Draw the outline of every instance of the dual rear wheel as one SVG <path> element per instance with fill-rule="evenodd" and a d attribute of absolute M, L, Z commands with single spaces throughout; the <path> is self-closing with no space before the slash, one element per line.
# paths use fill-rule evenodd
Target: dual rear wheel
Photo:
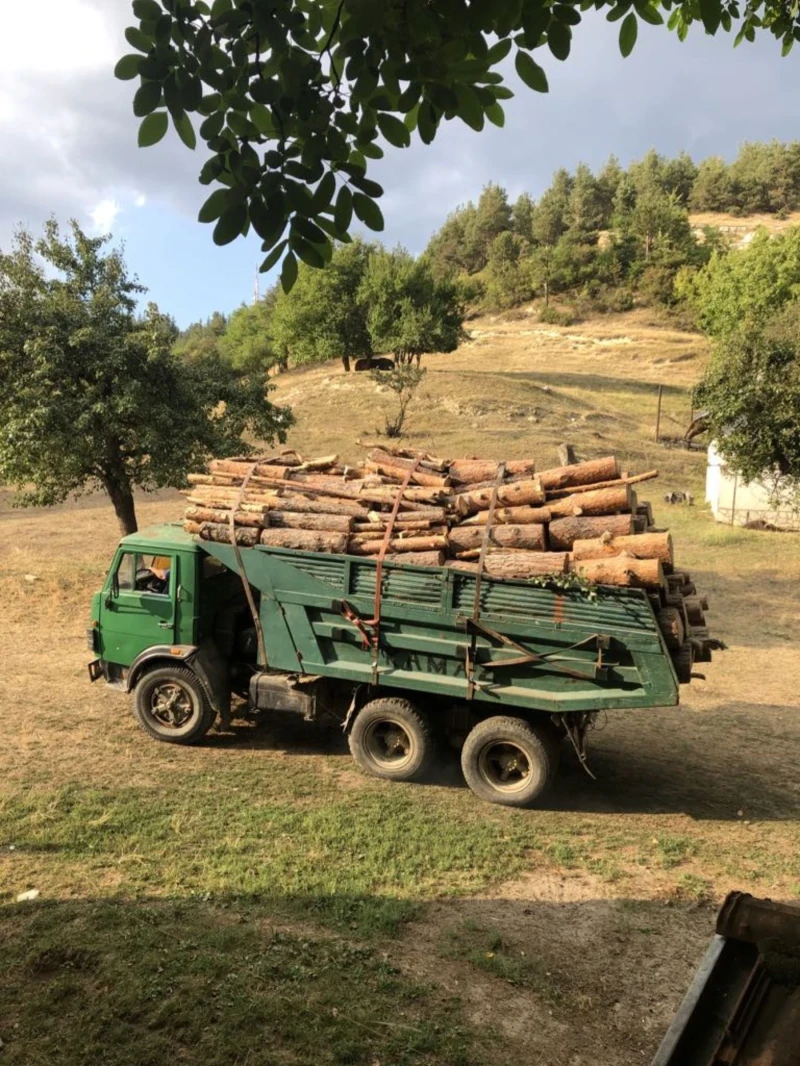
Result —
<path fill-rule="evenodd" d="M 461 761 L 463 774 L 471 790 L 482 800 L 511 806 L 528 807 L 540 798 L 552 782 L 558 763 L 558 736 L 549 722 L 529 722 L 521 718 L 498 716 L 483 720 L 470 731 L 462 748 Z M 408 700 L 395 698 L 373 700 L 364 706 L 356 718 L 349 736 L 350 749 L 356 763 L 368 774 L 396 781 L 407 781 L 422 778 L 433 764 L 436 754 L 435 740 L 428 719 Z"/>

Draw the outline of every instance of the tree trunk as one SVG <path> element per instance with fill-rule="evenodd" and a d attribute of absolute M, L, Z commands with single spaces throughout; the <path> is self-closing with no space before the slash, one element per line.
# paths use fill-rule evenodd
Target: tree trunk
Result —
<path fill-rule="evenodd" d="M 544 488 L 548 491 L 619 478 L 619 470 L 615 456 L 611 456 L 576 464 L 541 471 L 538 476 Z"/>
<path fill-rule="evenodd" d="M 125 473 L 116 476 L 106 475 L 103 479 L 104 487 L 112 503 L 123 537 L 138 531 L 138 527 L 132 490 L 129 479 Z"/>
<path fill-rule="evenodd" d="M 573 516 L 552 520 L 549 526 L 549 540 L 550 548 L 555 551 L 569 551 L 576 540 L 592 539 L 602 537 L 607 533 L 612 537 L 630 535 L 634 532 L 632 516 L 627 515 L 597 516 Z"/>
<path fill-rule="evenodd" d="M 547 507 L 554 518 L 572 515 L 605 515 L 620 512 L 630 512 L 632 509 L 634 494 L 627 484 L 615 488 L 583 492 L 547 501 Z"/>
<path fill-rule="evenodd" d="M 671 567 L 673 560 L 673 548 L 670 533 L 644 533 L 633 535 L 626 535 L 614 537 L 576 540 L 572 547 L 573 558 L 577 560 L 605 558 L 625 554 L 641 559 L 656 559 Z"/>
<path fill-rule="evenodd" d="M 568 559 L 567 553 L 514 551 L 508 552 L 497 551 L 487 555 L 484 564 L 484 572 L 492 578 L 524 579 L 530 577 L 564 573 Z M 444 564 L 450 568 L 477 574 L 479 568 L 477 563 L 466 561 L 452 560 Z"/>
<path fill-rule="evenodd" d="M 626 556 L 617 556 L 612 558 L 588 560 L 573 560 L 569 567 L 570 571 L 589 580 L 593 584 L 656 588 L 662 587 L 666 584 L 661 564 L 657 559 L 636 559 Z"/>
<path fill-rule="evenodd" d="M 478 460 L 465 459 L 454 461 L 450 466 L 450 476 L 454 481 L 472 486 L 496 479 L 499 466 L 498 462 L 494 460 Z M 506 477 L 521 475 L 532 477 L 535 471 L 535 463 L 531 460 L 516 460 L 507 462 L 505 466 L 505 473 Z"/>
<path fill-rule="evenodd" d="M 535 551 L 545 551 L 545 526 L 537 524 L 528 525 L 500 525 L 489 529 L 488 544 L 500 547 L 525 549 Z M 452 528 L 448 537 L 448 543 L 453 553 L 462 551 L 481 548 L 486 531 L 486 526 L 470 526 Z"/>
<path fill-rule="evenodd" d="M 501 485 L 497 490 L 496 499 L 497 504 L 505 506 L 536 505 L 543 504 L 545 496 L 542 485 L 538 479 L 519 481 Z M 458 513 L 463 516 L 484 510 L 488 510 L 494 493 L 494 489 L 485 489 L 461 493 L 453 498 Z"/>
<path fill-rule="evenodd" d="M 551 520 L 551 513 L 548 507 L 536 507 L 521 506 L 517 507 L 496 507 L 493 517 L 493 524 L 498 525 L 508 524 L 513 525 L 527 525 L 533 523 L 545 524 Z M 480 527 L 487 523 L 488 511 L 482 511 L 464 520 L 459 526 L 463 527 Z"/>
<path fill-rule="evenodd" d="M 345 373 L 346 372 L 350 373 L 350 359 L 348 355 L 342 353 L 341 358 Z"/>
<path fill-rule="evenodd" d="M 394 554 L 414 552 L 444 551 L 447 546 L 446 536 L 437 535 L 391 539 L 386 550 Z M 350 538 L 349 554 L 358 555 L 378 555 L 383 548 L 383 539 L 359 542 L 357 538 Z"/>

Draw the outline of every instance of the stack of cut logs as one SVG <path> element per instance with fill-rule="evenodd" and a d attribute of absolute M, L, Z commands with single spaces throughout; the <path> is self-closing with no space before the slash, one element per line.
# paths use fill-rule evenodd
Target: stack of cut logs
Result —
<path fill-rule="evenodd" d="M 688 573 L 675 570 L 670 533 L 655 528 L 650 503 L 639 501 L 633 486 L 657 476 L 657 470 L 635 475 L 621 470 L 613 456 L 535 472 L 534 461 L 451 460 L 408 449 L 375 447 L 360 466 L 350 467 L 333 455 L 308 460 L 291 450 L 270 457 L 213 460 L 205 473 L 189 474 L 184 529 L 207 540 L 230 543 L 233 530 L 238 544 L 370 556 L 418 566 L 446 566 L 499 578 L 519 579 L 573 573 L 593 584 L 633 586 L 647 590 L 681 681 L 688 681 L 694 661 L 708 661 L 714 642 L 705 624 L 706 601 L 699 597 Z"/>

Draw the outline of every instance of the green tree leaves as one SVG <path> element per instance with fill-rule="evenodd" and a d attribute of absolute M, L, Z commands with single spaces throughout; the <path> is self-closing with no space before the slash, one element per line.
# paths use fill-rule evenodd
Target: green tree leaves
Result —
<path fill-rule="evenodd" d="M 138 140 L 139 147 L 149 147 L 155 144 L 163 138 L 167 131 L 168 127 L 168 117 L 166 112 L 154 112 L 146 117 L 142 122 L 139 129 Z"/>
<path fill-rule="evenodd" d="M 329 237 L 346 239 L 354 215 L 372 229 L 383 228 L 377 189 L 368 176 L 370 160 L 383 158 L 384 144 L 394 150 L 405 148 L 417 137 L 425 144 L 432 143 L 443 121 L 460 120 L 476 131 L 505 122 L 500 102 L 513 94 L 503 83 L 505 61 L 514 48 L 516 73 L 525 85 L 537 92 L 548 92 L 547 73 L 533 57 L 542 46 L 559 61 L 566 61 L 588 0 L 530 0 L 457 0 L 453 3 L 382 4 L 368 0 L 317 3 L 310 0 L 276 0 L 268 5 L 247 0 L 134 0 L 133 11 L 140 23 L 125 32 L 134 53 L 122 57 L 114 72 L 122 80 L 142 79 L 134 95 L 134 114 L 145 119 L 165 105 L 181 141 L 191 149 L 198 143 L 192 116 L 200 113 L 199 134 L 211 154 L 199 173 L 203 183 L 217 182 L 235 190 L 245 206 L 269 203 L 270 224 L 258 207 L 251 216 L 270 251 L 294 213 L 309 219 Z M 751 39 L 764 28 L 781 41 L 785 54 L 800 31 L 800 9 L 787 8 L 783 0 L 755 0 L 743 10 L 725 0 L 674 0 L 668 26 L 683 38 L 694 20 L 701 20 L 708 32 L 739 28 L 738 39 Z M 639 20 L 656 26 L 664 21 L 656 0 L 596 0 L 611 21 L 620 20 L 619 46 L 628 56 L 636 43 Z M 140 144 L 153 143 L 164 134 L 163 117 L 141 126 Z M 307 250 L 300 234 L 294 254 L 316 262 L 318 246 L 325 261 L 327 242 Z M 349 185 L 365 199 L 355 199 L 336 190 Z"/>

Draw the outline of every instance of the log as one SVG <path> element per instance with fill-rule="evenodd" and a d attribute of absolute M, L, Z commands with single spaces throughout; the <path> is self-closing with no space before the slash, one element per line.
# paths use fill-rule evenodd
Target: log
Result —
<path fill-rule="evenodd" d="M 309 471 L 328 471 L 331 467 L 336 467 L 339 462 L 339 454 L 334 454 L 303 461 L 300 465 L 293 469 L 304 472 Z"/>
<path fill-rule="evenodd" d="M 542 552 L 520 552 L 493 552 L 487 555 L 484 561 L 484 573 L 493 578 L 523 578 L 560 574 L 564 573 L 567 565 L 568 553 Z M 451 568 L 474 573 L 478 572 L 478 563 L 449 560 L 445 565 Z"/>
<path fill-rule="evenodd" d="M 599 560 L 572 560 L 569 565 L 569 570 L 594 584 L 637 587 L 642 588 L 661 588 L 666 584 L 661 563 L 654 559 L 637 559 L 621 556 Z"/>
<path fill-rule="evenodd" d="M 215 509 L 230 510 L 236 498 L 220 498 L 189 495 L 185 497 L 187 504 L 197 507 Z M 264 503 L 254 503 L 244 502 L 239 505 L 239 510 L 260 514 L 269 509 L 269 505 Z"/>
<path fill-rule="evenodd" d="M 462 484 L 471 484 L 483 482 L 492 482 L 496 479 L 499 468 L 499 462 L 494 460 L 468 459 L 460 459 L 452 462 L 450 466 L 450 476 L 453 480 Z M 519 460 L 505 462 L 505 471 L 506 477 L 520 475 L 532 476 L 535 471 L 535 464 L 533 460 Z"/>
<path fill-rule="evenodd" d="M 267 507 L 285 512 L 292 512 L 304 514 L 324 514 L 348 516 L 357 519 L 366 519 L 369 513 L 366 505 L 329 497 L 308 498 L 303 496 L 276 496 Z"/>
<path fill-rule="evenodd" d="M 445 557 L 443 551 L 422 551 L 420 552 L 394 553 L 386 556 L 387 561 L 409 565 L 426 567 L 443 565 Z"/>
<path fill-rule="evenodd" d="M 422 509 L 411 512 L 399 512 L 395 519 L 396 526 L 426 521 L 434 523 L 445 523 L 447 519 L 447 512 L 444 507 L 436 508 Z M 388 523 L 390 514 L 376 511 L 370 511 L 366 520 L 372 523 Z"/>
<path fill-rule="evenodd" d="M 591 484 L 612 479 L 619 479 L 619 468 L 615 456 L 609 456 L 600 459 L 590 460 L 572 465 L 558 467 L 540 472 L 538 476 L 543 487 L 548 491 L 574 486 Z"/>
<path fill-rule="evenodd" d="M 440 458 L 424 451 L 374 442 L 369 442 L 359 438 L 355 443 L 360 447 L 378 450 L 396 457 L 414 460 L 419 458 L 422 465 L 441 473 L 446 473 L 453 460 Z"/>
<path fill-rule="evenodd" d="M 405 529 L 393 531 L 392 540 L 406 540 L 410 538 L 431 537 L 447 536 L 447 528 L 426 525 L 420 529 Z M 350 545 L 383 541 L 386 531 L 382 530 L 363 531 L 354 529 L 351 534 Z"/>
<path fill-rule="evenodd" d="M 282 479 L 287 477 L 290 469 L 283 465 L 274 465 L 266 463 L 255 463 L 255 468 L 253 462 L 239 462 L 231 460 L 212 460 L 208 465 L 209 473 L 213 476 L 217 474 L 224 475 L 232 475 L 238 477 L 240 481 L 252 471 L 252 476 L 263 477 L 274 479 Z"/>
<path fill-rule="evenodd" d="M 669 533 L 646 533 L 642 534 L 605 537 L 575 540 L 572 546 L 573 558 L 577 560 L 611 557 L 624 553 L 633 558 L 644 559 L 658 559 L 663 564 L 672 565 L 674 560 L 672 539 Z"/>
<path fill-rule="evenodd" d="M 365 465 L 368 470 L 373 469 L 380 473 L 395 477 L 404 478 L 417 460 L 396 456 L 376 448 L 369 453 L 369 460 Z M 420 485 L 443 488 L 450 484 L 450 479 L 446 474 L 430 472 L 419 465 L 411 476 L 412 482 Z"/>
<path fill-rule="evenodd" d="M 230 525 L 211 523 L 202 523 L 199 534 L 202 539 L 222 543 L 232 543 Z M 253 528 L 245 528 L 237 527 L 235 532 L 236 536 L 236 543 L 241 546 L 252 547 L 259 542 L 260 530 Z"/>
<path fill-rule="evenodd" d="M 540 508 L 521 506 L 515 507 L 496 508 L 494 513 L 493 524 L 503 525 L 507 524 L 516 525 L 525 525 L 533 523 L 546 523 L 550 521 L 551 515 L 549 508 L 545 507 Z M 485 526 L 488 516 L 488 511 L 482 511 L 465 519 L 460 526 Z"/>
<path fill-rule="evenodd" d="M 545 526 L 540 524 L 529 525 L 508 525 L 492 526 L 488 531 L 488 543 L 493 546 L 508 548 L 519 548 L 534 551 L 546 551 Z M 456 552 L 478 549 L 482 546 L 487 526 L 453 527 L 448 536 L 448 545 L 451 551 Z"/>
<path fill-rule="evenodd" d="M 202 523 L 198 523 L 190 520 L 185 520 L 183 526 L 184 531 L 192 535 L 199 535 L 202 528 Z"/>
<path fill-rule="evenodd" d="M 570 515 L 605 515 L 632 510 L 634 494 L 628 485 L 622 485 L 618 487 L 574 494 L 548 501 L 547 507 L 553 518 Z"/>
<path fill-rule="evenodd" d="M 293 529 L 263 529 L 260 535 L 260 543 L 265 546 L 300 550 L 314 552 L 338 553 L 343 554 L 347 549 L 348 535 L 343 533 Z"/>
<path fill-rule="evenodd" d="M 422 537 L 394 538 L 390 540 L 387 551 L 393 553 L 440 551 L 446 550 L 447 540 L 444 535 L 431 535 Z M 350 543 L 349 553 L 355 555 L 377 555 L 382 551 L 384 542 L 382 538 L 359 543 L 352 543 L 356 538 L 350 538 Z"/>
<path fill-rule="evenodd" d="M 186 520 L 196 523 L 229 524 L 232 512 L 228 509 L 216 509 L 201 507 L 188 507 L 185 512 Z M 251 512 L 235 511 L 234 516 L 234 523 L 239 526 L 249 526 L 260 528 L 264 524 L 263 515 Z"/>
<path fill-rule="evenodd" d="M 653 470 L 637 475 L 621 474 L 619 478 L 602 482 L 591 483 L 584 485 L 577 485 L 560 489 L 548 489 L 546 494 L 555 496 L 615 487 L 624 484 L 632 485 L 638 483 L 658 477 L 658 470 Z"/>
<path fill-rule="evenodd" d="M 423 531 L 434 530 L 438 532 L 442 530 L 446 531 L 446 526 L 426 521 L 397 524 L 393 527 L 393 535 L 402 535 L 422 530 Z M 369 523 L 355 522 L 351 533 L 360 535 L 365 534 L 374 539 L 388 530 L 388 522 Z"/>
<path fill-rule="evenodd" d="M 500 485 L 497 491 L 497 504 L 503 506 L 536 505 L 544 503 L 544 492 L 541 484 L 537 478 Z M 494 490 L 494 488 L 471 491 L 457 495 L 453 498 L 457 513 L 464 516 L 489 509 Z"/>
<path fill-rule="evenodd" d="M 631 515 L 615 515 L 611 516 L 577 516 L 558 518 L 549 524 L 549 543 L 551 550 L 569 551 L 576 540 L 583 540 L 601 537 L 606 533 L 612 536 L 621 536 L 633 534 L 633 519 Z"/>
<path fill-rule="evenodd" d="M 270 509 L 264 516 L 263 524 L 271 528 L 283 528 L 327 531 L 332 532 L 351 533 L 355 521 L 352 517 L 343 515 L 307 513 L 276 510 Z"/>

